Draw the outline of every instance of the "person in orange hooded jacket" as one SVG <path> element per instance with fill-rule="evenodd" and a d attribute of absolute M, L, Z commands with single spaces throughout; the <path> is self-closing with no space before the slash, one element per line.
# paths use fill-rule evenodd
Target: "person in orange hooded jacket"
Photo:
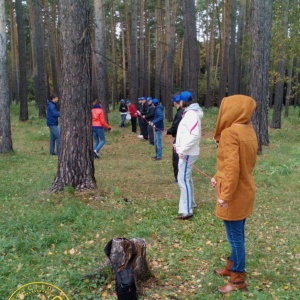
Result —
<path fill-rule="evenodd" d="M 222 276 L 230 276 L 230 280 L 225 286 L 218 289 L 220 293 L 227 294 L 237 289 L 242 290 L 246 289 L 245 280 L 245 246 L 244 231 L 246 218 L 253 212 L 255 193 L 255 185 L 252 173 L 255 166 L 258 146 L 256 134 L 250 122 L 253 113 L 256 107 L 256 102 L 250 97 L 242 95 L 235 95 L 223 98 L 219 111 L 214 137 L 215 140 L 218 145 L 217 156 L 217 172 L 211 180 L 212 187 L 217 187 L 217 195 L 216 216 L 223 220 L 226 233 L 226 237 L 230 247 L 231 253 L 227 260 L 226 268 L 215 270 L 215 274 Z"/>
<path fill-rule="evenodd" d="M 94 143 L 94 156 L 95 158 L 99 158 L 99 152 L 100 150 L 104 145 L 106 141 L 104 132 L 104 128 L 108 129 L 108 131 L 111 131 L 111 127 L 109 126 L 105 120 L 103 109 L 101 107 L 101 103 L 99 100 L 95 100 L 91 111 L 92 117 L 92 128 Z"/>

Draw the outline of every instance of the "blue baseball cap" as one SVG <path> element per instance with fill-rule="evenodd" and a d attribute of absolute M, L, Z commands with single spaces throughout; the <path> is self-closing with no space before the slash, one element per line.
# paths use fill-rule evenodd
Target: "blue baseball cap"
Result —
<path fill-rule="evenodd" d="M 192 101 L 192 94 L 188 91 L 183 91 L 185 92 L 181 92 L 180 96 L 180 100 L 183 100 L 185 102 Z"/>
<path fill-rule="evenodd" d="M 131 101 L 129 99 L 125 102 L 130 103 L 131 103 Z"/>
<path fill-rule="evenodd" d="M 156 107 L 157 106 L 159 102 L 158 99 L 154 98 L 152 101 L 152 105 L 153 103 Z"/>
<path fill-rule="evenodd" d="M 147 101 L 152 101 L 152 97 L 147 97 Z"/>
<path fill-rule="evenodd" d="M 121 99 L 120 102 L 123 103 L 126 101 L 123 99 Z"/>
<path fill-rule="evenodd" d="M 180 101 L 180 96 L 181 95 L 177 94 L 173 96 L 171 100 L 172 102 L 179 103 Z"/>

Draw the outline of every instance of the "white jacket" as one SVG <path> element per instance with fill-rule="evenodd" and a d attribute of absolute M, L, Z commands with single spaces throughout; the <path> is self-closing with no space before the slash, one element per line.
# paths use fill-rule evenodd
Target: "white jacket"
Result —
<path fill-rule="evenodd" d="M 200 155 L 200 148 L 199 143 L 200 145 L 201 131 L 201 120 L 204 114 L 198 103 L 194 103 L 185 109 L 182 119 L 179 124 L 176 137 L 176 151 L 178 154 L 191 155 Z"/>

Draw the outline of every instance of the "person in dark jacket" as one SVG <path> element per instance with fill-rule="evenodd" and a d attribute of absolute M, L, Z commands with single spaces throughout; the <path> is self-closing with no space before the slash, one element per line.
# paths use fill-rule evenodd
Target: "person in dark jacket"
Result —
<path fill-rule="evenodd" d="M 59 153 L 60 130 L 58 126 L 58 117 L 60 117 L 60 114 L 58 110 L 56 105 L 58 102 L 58 97 L 56 94 L 52 94 L 50 98 L 47 103 L 47 112 L 46 123 L 49 128 L 50 132 L 50 155 L 58 155 Z M 55 149 L 55 145 L 56 147 L 56 152 Z"/>
<path fill-rule="evenodd" d="M 119 111 L 121 116 L 121 120 L 120 127 L 123 128 L 124 128 L 125 121 L 128 110 L 128 108 L 126 104 L 124 99 L 121 99 L 120 102 Z"/>
<path fill-rule="evenodd" d="M 144 115 L 143 116 L 147 123 L 147 127 L 148 137 L 150 145 L 154 145 L 154 134 L 153 127 L 148 123 L 151 122 L 153 120 L 155 111 L 155 107 L 152 104 L 152 97 L 147 97 L 147 101 L 148 109 L 146 114 Z"/>
<path fill-rule="evenodd" d="M 153 121 L 148 123 L 155 128 L 155 140 L 154 138 L 155 145 L 156 155 L 152 158 L 157 161 L 162 159 L 162 133 L 164 129 L 164 109 L 162 105 L 160 105 L 157 99 L 153 99 L 151 104 L 155 107 L 155 111 Z"/>
<path fill-rule="evenodd" d="M 147 121 L 142 117 L 147 114 L 148 108 L 148 106 L 146 102 L 146 98 L 145 97 L 141 97 L 139 100 L 139 107 L 137 112 L 139 119 L 139 123 L 141 131 L 141 135 L 138 136 L 138 138 L 140 138 L 143 140 L 148 140 Z"/>
<path fill-rule="evenodd" d="M 171 100 L 173 104 L 177 111 L 171 126 L 167 131 L 166 134 L 168 135 L 172 135 L 173 138 L 174 136 L 174 140 L 173 144 L 176 144 L 176 138 L 178 126 L 182 118 L 182 117 L 184 110 L 181 106 L 180 103 L 180 94 L 178 94 L 173 96 Z M 172 160 L 174 175 L 175 179 L 174 183 L 178 183 L 178 178 L 177 180 L 178 172 L 178 167 L 179 157 L 172 145 Z"/>

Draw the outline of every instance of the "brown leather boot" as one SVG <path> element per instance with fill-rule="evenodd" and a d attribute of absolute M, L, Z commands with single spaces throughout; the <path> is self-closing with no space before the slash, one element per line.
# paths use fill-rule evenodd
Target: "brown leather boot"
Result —
<path fill-rule="evenodd" d="M 216 275 L 223 276 L 231 276 L 231 268 L 233 264 L 233 262 L 227 258 L 227 260 L 225 268 L 221 269 L 218 269 L 214 270 L 214 272 Z"/>
<path fill-rule="evenodd" d="M 225 286 L 221 287 L 218 288 L 218 291 L 223 294 L 226 294 L 236 290 L 246 291 L 247 290 L 245 282 L 245 273 L 239 273 L 231 272 L 230 280 L 228 282 Z"/>

